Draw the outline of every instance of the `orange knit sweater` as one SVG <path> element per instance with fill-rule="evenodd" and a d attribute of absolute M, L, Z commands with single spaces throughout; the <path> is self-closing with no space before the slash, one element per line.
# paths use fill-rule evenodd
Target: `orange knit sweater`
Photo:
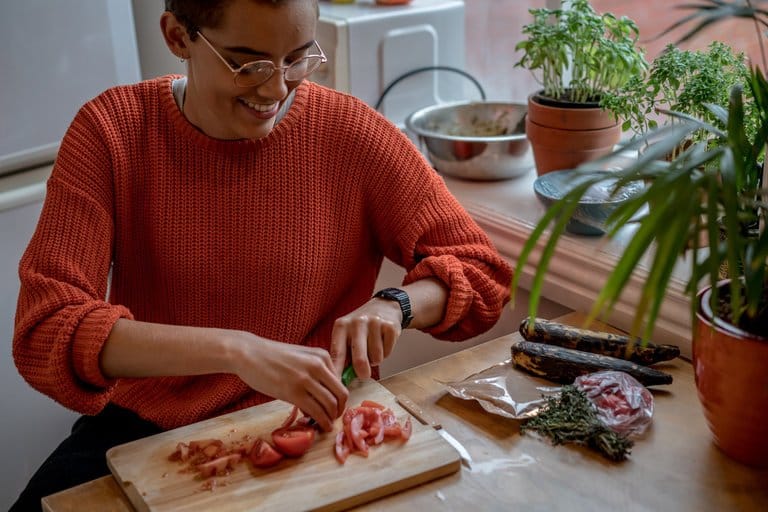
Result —
<path fill-rule="evenodd" d="M 168 429 L 269 400 L 231 375 L 108 380 L 99 369 L 99 353 L 115 321 L 121 317 L 157 323 L 239 329 L 284 342 L 328 348 L 333 321 L 369 300 L 384 255 L 407 269 L 406 283 L 435 276 L 451 289 L 444 320 L 426 331 L 441 339 L 460 340 L 484 332 L 496 322 L 508 297 L 511 271 L 487 238 L 446 189 L 442 180 L 396 127 L 357 99 L 306 81 L 300 86 L 288 113 L 267 137 L 258 140 L 222 141 L 205 136 L 187 121 L 173 100 L 170 75 L 133 85 L 111 88 L 82 107 L 64 137 L 48 187 L 38 227 L 20 263 L 21 286 L 13 347 L 15 362 L 21 374 L 32 386 L 79 413 L 96 414 L 110 401 Z"/>

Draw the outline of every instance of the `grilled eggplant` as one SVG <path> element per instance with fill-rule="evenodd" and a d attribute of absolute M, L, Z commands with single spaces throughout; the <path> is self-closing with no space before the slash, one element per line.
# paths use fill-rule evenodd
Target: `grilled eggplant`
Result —
<path fill-rule="evenodd" d="M 643 342 L 639 339 L 611 333 L 586 330 L 547 320 L 535 318 L 532 327 L 530 318 L 526 318 L 521 324 L 519 330 L 524 339 L 528 341 L 541 343 L 628 360 L 643 365 L 650 365 L 658 362 L 671 360 L 679 356 L 681 352 L 677 346 L 647 342 Z"/>
<path fill-rule="evenodd" d="M 535 342 L 521 341 L 512 345 L 511 350 L 513 362 L 518 367 L 536 376 L 555 382 L 565 384 L 571 384 L 578 376 L 604 370 L 613 370 L 625 372 L 633 376 L 641 383 L 646 386 L 671 384 L 673 380 L 671 375 L 661 371 L 617 358 Z"/>

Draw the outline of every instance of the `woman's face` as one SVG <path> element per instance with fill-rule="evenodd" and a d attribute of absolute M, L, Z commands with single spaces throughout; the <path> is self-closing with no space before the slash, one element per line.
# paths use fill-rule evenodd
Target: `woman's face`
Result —
<path fill-rule="evenodd" d="M 192 123 L 209 136 L 221 139 L 254 139 L 264 137 L 272 130 L 278 111 L 290 93 L 301 81 L 284 81 L 283 72 L 277 69 L 266 82 L 255 86 L 242 87 L 234 84 L 233 73 L 199 35 L 194 41 L 187 41 L 189 50 L 187 87 L 184 105 L 184 114 Z M 267 60 L 278 66 L 285 66 L 310 52 L 315 53 L 316 6 L 311 0 L 293 0 L 273 5 L 247 0 L 234 0 L 226 4 L 219 24 L 216 28 L 205 27 L 199 30 L 234 70 L 251 61 Z"/>

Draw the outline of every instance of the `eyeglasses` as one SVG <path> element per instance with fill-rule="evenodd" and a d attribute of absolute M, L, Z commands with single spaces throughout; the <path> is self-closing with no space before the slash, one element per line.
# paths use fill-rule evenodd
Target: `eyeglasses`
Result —
<path fill-rule="evenodd" d="M 321 64 L 328 61 L 317 41 L 313 42 L 319 53 L 305 56 L 285 66 L 275 66 L 273 62 L 268 60 L 259 60 L 246 63 L 235 69 L 216 49 L 210 41 L 199 31 L 197 33 L 200 37 L 234 75 L 234 83 L 241 87 L 253 87 L 264 83 L 279 69 L 283 74 L 283 78 L 287 81 L 299 81 L 313 73 Z"/>

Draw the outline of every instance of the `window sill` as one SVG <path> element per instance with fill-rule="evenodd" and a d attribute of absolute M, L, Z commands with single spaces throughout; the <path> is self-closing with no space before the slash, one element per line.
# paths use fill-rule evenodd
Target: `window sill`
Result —
<path fill-rule="evenodd" d="M 525 242 L 545 210 L 533 192 L 533 183 L 537 176 L 533 170 L 523 176 L 512 180 L 488 182 L 474 182 L 443 176 L 448 188 L 476 221 L 487 233 L 500 252 L 514 266 Z M 566 234 L 557 245 L 545 280 L 543 292 L 544 297 L 576 311 L 589 312 L 607 276 L 613 268 L 634 232 L 635 227 L 627 226 L 613 239 Z M 691 358 L 691 330 L 689 300 L 683 293 L 686 276 L 686 264 L 680 261 L 673 274 L 673 280 L 667 292 L 654 331 L 653 342 L 678 345 L 684 357 Z M 630 331 L 636 302 L 647 274 L 646 267 L 641 265 L 636 271 L 607 321 L 619 328 Z M 523 288 L 529 289 L 540 254 L 540 250 L 533 253 L 523 271 L 521 281 Z"/>

